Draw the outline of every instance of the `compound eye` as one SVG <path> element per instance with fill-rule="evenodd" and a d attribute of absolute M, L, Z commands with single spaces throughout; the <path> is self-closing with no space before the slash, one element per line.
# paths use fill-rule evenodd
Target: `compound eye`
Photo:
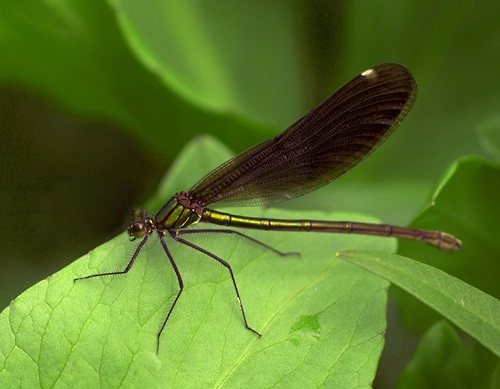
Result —
<path fill-rule="evenodd" d="M 145 236 L 147 232 L 147 224 L 143 221 L 136 221 L 130 225 L 128 229 L 128 233 L 131 241 Z"/>

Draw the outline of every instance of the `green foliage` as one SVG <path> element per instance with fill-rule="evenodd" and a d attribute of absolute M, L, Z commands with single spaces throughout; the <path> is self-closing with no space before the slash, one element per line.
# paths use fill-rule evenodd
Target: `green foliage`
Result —
<path fill-rule="evenodd" d="M 500 365 L 498 359 L 488 350 L 477 344 L 472 349 L 466 346 L 452 326 L 443 321 L 439 321 L 428 330 L 422 339 L 416 351 L 413 359 L 408 365 L 399 382 L 399 387 L 420 389 L 469 387 L 474 388 L 497 388 L 500 383 Z"/>
<path fill-rule="evenodd" d="M 438 312 L 492 351 L 495 355 L 500 356 L 500 301 L 477 289 L 437 269 L 413 260 L 393 254 L 385 253 L 378 253 L 371 251 L 365 252 L 358 251 L 351 253 L 339 252 L 338 257 L 359 265 L 368 270 L 385 278 L 408 292 Z"/>
<path fill-rule="evenodd" d="M 383 343 L 387 282 L 341 260 L 335 259 L 335 251 L 375 249 L 383 251 L 340 253 L 340 257 L 360 265 L 400 286 L 438 311 L 499 355 L 498 301 L 474 288 L 432 267 L 384 252 L 394 250 L 394 240 L 361 236 L 295 233 L 277 233 L 256 231 L 249 234 L 280 250 L 302 252 L 301 257 L 279 257 L 240 238 L 221 237 L 210 234 L 192 238 L 195 242 L 229 261 L 234 269 L 250 324 L 264 335 L 260 339 L 244 328 L 228 273 L 222 267 L 198 253 L 167 240 L 184 278 L 186 288 L 161 338 L 160 354 L 156 355 L 156 335 L 177 290 L 177 282 L 157 238 L 151 239 L 128 275 L 72 282 L 75 277 L 125 268 L 135 245 L 123 234 L 99 247 L 61 271 L 34 286 L 16 299 L 0 316 L 2 370 L 0 380 L 13 386 L 21 380 L 35 386 L 64 386 L 76 382 L 88 382 L 90 386 L 100 383 L 107 387 L 130 386 L 139 381 L 154 387 L 167 383 L 171 386 L 263 386 L 304 384 L 334 386 L 365 387 L 373 380 Z M 209 138 L 188 145 L 162 185 L 153 203 L 162 199 L 196 170 L 200 173 L 228 157 L 227 151 Z M 244 213 L 255 216 L 371 221 L 365 216 L 349 214 L 248 209 Z"/>
<path fill-rule="evenodd" d="M 159 356 L 155 354 L 156 335 L 179 285 L 156 238 L 151 240 L 128 275 L 74 282 L 73 278 L 98 272 L 123 269 L 135 248 L 123 233 L 21 294 L 0 315 L 0 387 L 198 387 L 203 386 L 368 387 L 374 379 L 384 342 L 387 281 L 334 256 L 340 250 L 380 250 L 371 254 L 349 254 L 382 275 L 380 258 L 386 258 L 384 276 L 413 295 L 397 298 L 406 326 L 425 334 L 414 358 L 400 381 L 400 388 L 438 382 L 444 387 L 460 375 L 479 388 L 498 381 L 497 321 L 493 320 L 498 302 L 498 228 L 500 176 L 497 164 L 467 154 L 488 154 L 498 160 L 498 66 L 500 62 L 498 5 L 466 2 L 291 2 L 287 1 L 247 3 L 110 0 L 106 2 L 69 0 L 56 2 L 3 2 L 0 14 L 0 83 L 18 83 L 88 120 L 100 120 L 122 126 L 151 157 L 173 158 L 196 135 L 210 133 L 240 151 L 282 130 L 360 71 L 380 62 L 400 62 L 412 70 L 419 86 L 419 100 L 400 130 L 375 154 L 337 183 L 293 202 L 293 206 L 308 211 L 245 210 L 245 214 L 293 218 L 372 220 L 368 216 L 330 210 L 355 210 L 375 215 L 385 221 L 406 224 L 416 213 L 437 176 L 457 158 L 412 226 L 451 232 L 464 241 L 464 251 L 449 256 L 414 242 L 401 242 L 398 258 L 386 253 L 395 251 L 393 239 L 251 232 L 254 236 L 281 250 L 301 251 L 302 256 L 281 258 L 233 236 L 196 236 L 196 242 L 229 261 L 234 269 L 250 325 L 263 334 L 260 340 L 244 328 L 227 271 L 212 261 L 168 239 L 187 286 L 163 334 Z M 153 212 L 178 190 L 184 190 L 232 154 L 208 137 L 187 146 L 147 206 Z M 443 315 L 478 342 L 471 353 L 457 340 L 452 328 L 432 324 Z M 96 211 L 61 207 L 61 229 L 71 228 L 80 240 L 73 218 Z M 16 174 L 29 150 L 14 146 L 0 152 L 14 151 L 15 159 L 8 167 Z M 29 223 L 28 215 L 15 213 L 13 221 L 4 220 L 4 230 Z M 24 193 L 3 197 L 4 217 L 11 197 L 21 202 Z M 44 227 L 33 211 L 37 235 Z M 22 233 L 21 243 L 30 245 L 29 233 Z M 44 235 L 58 240 L 54 228 Z M 388 274 L 398 264 L 401 274 Z M 483 376 L 476 371 L 484 361 Z M 65 147 L 58 138 L 55 147 Z M 426 302 L 418 306 L 415 297 Z"/>
<path fill-rule="evenodd" d="M 495 215 L 500 214 L 500 205 L 497 194 L 500 189 L 500 165 L 477 157 L 465 157 L 452 165 L 434 195 L 430 206 L 426 209 L 412 222 L 411 226 L 432 229 L 442 229 L 460 237 L 463 242 L 463 250 L 452 255 L 443 257 L 425 247 L 411 247 L 405 242 L 401 242 L 400 253 L 436 267 L 490 294 L 496 298 L 500 298 L 500 286 L 495 275 L 500 249 L 500 242 L 498 238 L 498 221 Z M 419 331 L 424 331 L 437 319 L 437 315 L 414 299 L 395 291 L 394 295 L 402 302 L 401 314 L 407 326 Z"/>

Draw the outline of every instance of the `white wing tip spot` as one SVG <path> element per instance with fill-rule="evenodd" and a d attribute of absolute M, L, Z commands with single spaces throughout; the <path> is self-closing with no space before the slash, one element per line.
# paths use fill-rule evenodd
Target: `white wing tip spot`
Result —
<path fill-rule="evenodd" d="M 361 77 L 362 76 L 369 78 L 373 78 L 376 77 L 377 72 L 374 69 L 370 68 L 372 69 L 365 70 L 365 71 L 361 73 Z"/>

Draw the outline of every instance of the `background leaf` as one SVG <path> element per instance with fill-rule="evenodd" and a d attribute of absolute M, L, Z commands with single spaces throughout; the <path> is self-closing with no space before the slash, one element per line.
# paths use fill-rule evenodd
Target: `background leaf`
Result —
<path fill-rule="evenodd" d="M 496 298 L 500 298 L 500 290 L 496 277 L 499 267 L 498 260 L 500 253 L 500 247 L 496 231 L 500 228 L 497 216 L 500 210 L 496 194 L 500 189 L 500 165 L 477 157 L 468 157 L 458 161 L 450 167 L 442 183 L 435 192 L 432 202 L 436 205 L 426 208 L 410 226 L 432 229 L 440 228 L 457 236 L 462 240 L 464 249 L 451 256 L 440 256 L 426 247 L 409 245 L 405 242 L 401 242 L 399 252 L 403 255 L 409 255 L 423 262 L 434 266 L 487 293 Z M 396 290 L 393 293 L 401 304 L 401 315 L 407 326 L 422 332 L 438 317 L 426 307 Z"/>
<path fill-rule="evenodd" d="M 461 386 L 479 388 L 493 388 L 498 386 L 500 375 L 498 359 L 488 350 L 478 344 L 471 350 L 462 341 L 452 326 L 441 320 L 431 327 L 425 334 L 420 343 L 413 359 L 409 364 L 398 383 L 399 388 L 455 388 Z"/>
<path fill-rule="evenodd" d="M 496 160 L 500 159 L 500 116 L 496 116 L 487 119 L 479 125 L 479 139 L 484 149 L 492 159 L 493 158 Z"/>
<path fill-rule="evenodd" d="M 375 274 L 382 276 L 420 300 L 452 322 L 498 356 L 500 356 L 500 301 L 477 289 L 437 269 L 413 260 L 393 254 L 369 252 L 341 252 L 337 254 L 338 257 L 359 265 Z"/>

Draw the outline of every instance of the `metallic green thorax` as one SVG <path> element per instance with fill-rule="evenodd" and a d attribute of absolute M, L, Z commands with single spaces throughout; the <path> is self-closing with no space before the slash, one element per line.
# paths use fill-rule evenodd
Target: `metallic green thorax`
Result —
<path fill-rule="evenodd" d="M 140 208 L 134 209 L 132 216 L 132 220 L 127 230 L 131 240 L 142 238 L 146 235 L 150 235 L 155 229 L 164 235 L 168 231 L 175 234 L 179 229 L 188 227 L 199 222 L 203 211 L 203 207 L 201 203 L 193 199 L 189 193 L 183 192 L 179 192 L 168 201 L 155 216 L 149 216 L 145 210 Z"/>
<path fill-rule="evenodd" d="M 164 205 L 156 215 L 156 225 L 158 229 L 163 229 L 168 230 L 185 228 L 199 222 L 201 218 L 203 210 L 203 206 L 197 201 L 192 199 L 188 193 L 184 192 L 179 192 Z"/>

